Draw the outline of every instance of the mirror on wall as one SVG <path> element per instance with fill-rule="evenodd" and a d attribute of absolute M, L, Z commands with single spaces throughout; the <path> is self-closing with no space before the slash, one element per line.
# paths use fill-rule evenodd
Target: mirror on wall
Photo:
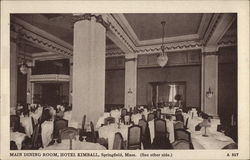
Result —
<path fill-rule="evenodd" d="M 173 106 L 184 107 L 186 103 L 186 82 L 150 82 L 149 85 L 149 91 L 148 102 L 150 102 L 152 106 L 156 107 L 171 106 L 169 105 Z"/>

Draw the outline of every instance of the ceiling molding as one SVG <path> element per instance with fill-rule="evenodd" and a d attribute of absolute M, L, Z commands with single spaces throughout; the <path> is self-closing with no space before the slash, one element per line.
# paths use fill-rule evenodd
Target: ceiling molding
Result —
<path fill-rule="evenodd" d="M 183 42 L 179 42 L 168 44 L 165 45 L 166 51 L 167 52 L 189 50 L 195 50 L 200 49 L 204 46 L 203 45 L 201 42 L 197 41 L 185 41 Z M 151 45 L 153 46 L 148 46 L 138 47 L 136 51 L 137 54 L 151 54 L 160 53 L 161 51 L 161 45 Z"/>
<path fill-rule="evenodd" d="M 207 13 L 203 14 L 199 27 L 197 33 L 199 35 L 199 39 L 203 40 L 201 39 L 203 39 L 206 32 L 209 26 L 211 19 L 212 21 L 213 14 L 212 14 Z"/>
<path fill-rule="evenodd" d="M 228 29 L 229 29 L 231 25 L 234 21 L 236 18 L 237 17 L 233 14 L 215 14 L 214 22 L 212 26 L 211 25 L 210 30 L 207 37 L 205 41 L 205 45 L 207 46 L 212 45 L 217 45 L 217 44 L 225 34 Z"/>
<path fill-rule="evenodd" d="M 15 17 L 14 16 L 11 20 L 11 30 L 15 32 L 17 32 L 19 37 L 33 43 L 37 45 L 41 48 L 45 50 L 55 52 L 61 55 L 67 56 L 68 57 L 73 55 L 72 52 L 73 48 L 72 45 L 71 45 L 52 35 L 28 23 Z"/>

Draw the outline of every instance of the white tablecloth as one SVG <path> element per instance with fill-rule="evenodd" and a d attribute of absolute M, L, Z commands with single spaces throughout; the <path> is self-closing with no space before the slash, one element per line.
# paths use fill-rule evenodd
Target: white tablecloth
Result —
<path fill-rule="evenodd" d="M 110 116 L 110 113 L 108 112 L 104 112 L 102 116 L 100 117 L 99 118 L 96 124 L 96 129 L 100 128 L 103 123 L 104 125 L 104 119 Z"/>
<path fill-rule="evenodd" d="M 52 139 L 52 136 L 54 128 L 53 121 L 44 121 L 41 125 L 41 134 L 42 138 L 43 146 L 46 147 Z"/>
<path fill-rule="evenodd" d="M 99 137 L 102 138 L 107 138 L 108 140 L 108 149 L 112 149 L 113 148 L 114 138 L 116 132 L 120 132 L 122 134 L 124 141 L 126 141 L 128 136 L 128 127 L 131 125 L 127 125 L 121 124 L 119 129 L 118 126 L 115 122 L 115 124 L 111 124 L 106 126 L 100 127 L 98 131 L 99 133 Z"/>
<path fill-rule="evenodd" d="M 10 141 L 14 141 L 16 143 L 18 150 L 20 150 L 22 145 L 22 143 L 26 135 L 24 133 L 16 132 L 10 132 Z"/>
<path fill-rule="evenodd" d="M 20 117 L 20 122 L 23 127 L 24 127 L 26 135 L 29 137 L 31 137 L 32 133 L 33 133 L 33 129 L 31 117 L 30 116 L 28 117 Z"/>
<path fill-rule="evenodd" d="M 167 130 L 169 133 L 169 137 L 170 143 L 174 142 L 175 138 L 174 135 L 174 121 L 172 120 L 166 120 L 166 124 Z M 153 119 L 152 121 L 148 122 L 149 126 L 150 133 L 151 139 L 151 143 L 152 143 L 155 136 L 154 121 Z"/>
<path fill-rule="evenodd" d="M 72 141 L 72 150 L 106 150 L 106 148 L 98 143 L 96 143 L 84 142 L 84 141 L 82 142 L 77 139 Z M 70 141 L 69 139 L 65 139 L 64 141 L 63 139 L 61 143 L 57 143 L 57 142 L 54 144 L 50 146 L 43 148 L 43 150 L 69 150 L 70 145 Z"/>
<path fill-rule="evenodd" d="M 38 107 L 34 113 L 32 112 L 30 112 L 30 116 L 32 116 L 35 122 L 35 124 L 37 124 L 38 120 L 41 116 L 43 111 L 43 108 L 42 107 Z"/>
<path fill-rule="evenodd" d="M 191 134 L 192 142 L 195 150 L 196 149 L 221 149 L 225 146 L 231 143 L 235 143 L 234 142 L 231 137 L 226 136 L 222 133 L 218 132 L 214 134 L 215 133 L 209 134 L 211 133 L 208 133 L 208 137 L 205 137 L 201 135 L 205 133 L 204 132 L 203 130 L 199 132 L 194 132 Z"/>

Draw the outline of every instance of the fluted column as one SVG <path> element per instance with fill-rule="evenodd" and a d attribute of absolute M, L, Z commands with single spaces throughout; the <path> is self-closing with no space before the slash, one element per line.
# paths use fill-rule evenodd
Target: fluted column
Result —
<path fill-rule="evenodd" d="M 73 105 L 72 114 L 72 120 L 78 122 L 82 122 L 83 115 L 87 115 L 87 122 L 92 121 L 95 123 L 104 111 L 105 89 L 105 58 L 106 36 L 106 30 L 107 24 L 104 20 L 104 15 L 84 14 L 79 14 L 74 16 L 73 20 L 75 21 L 74 26 L 74 34 L 73 57 L 73 96 L 72 101 Z"/>
<path fill-rule="evenodd" d="M 202 57 L 202 108 L 201 106 L 202 111 L 206 113 L 215 117 L 219 116 L 218 115 L 218 51 L 216 47 L 212 47 L 208 48 L 204 48 L 202 52 L 203 52 Z"/>
<path fill-rule="evenodd" d="M 137 55 L 130 53 L 125 55 L 125 107 L 127 108 L 134 107 L 136 106 L 137 92 L 137 72 Z"/>

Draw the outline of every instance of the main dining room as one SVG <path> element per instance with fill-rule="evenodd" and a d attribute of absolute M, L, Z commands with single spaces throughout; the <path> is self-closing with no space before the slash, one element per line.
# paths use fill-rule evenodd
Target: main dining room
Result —
<path fill-rule="evenodd" d="M 10 14 L 10 150 L 130 150 L 143 149 L 153 150 L 157 149 L 192 150 L 202 149 L 209 150 L 238 149 L 238 76 L 237 21 L 237 14 L 231 13 L 113 13 L 99 14 L 95 13 L 69 14 L 37 14 Z"/>

